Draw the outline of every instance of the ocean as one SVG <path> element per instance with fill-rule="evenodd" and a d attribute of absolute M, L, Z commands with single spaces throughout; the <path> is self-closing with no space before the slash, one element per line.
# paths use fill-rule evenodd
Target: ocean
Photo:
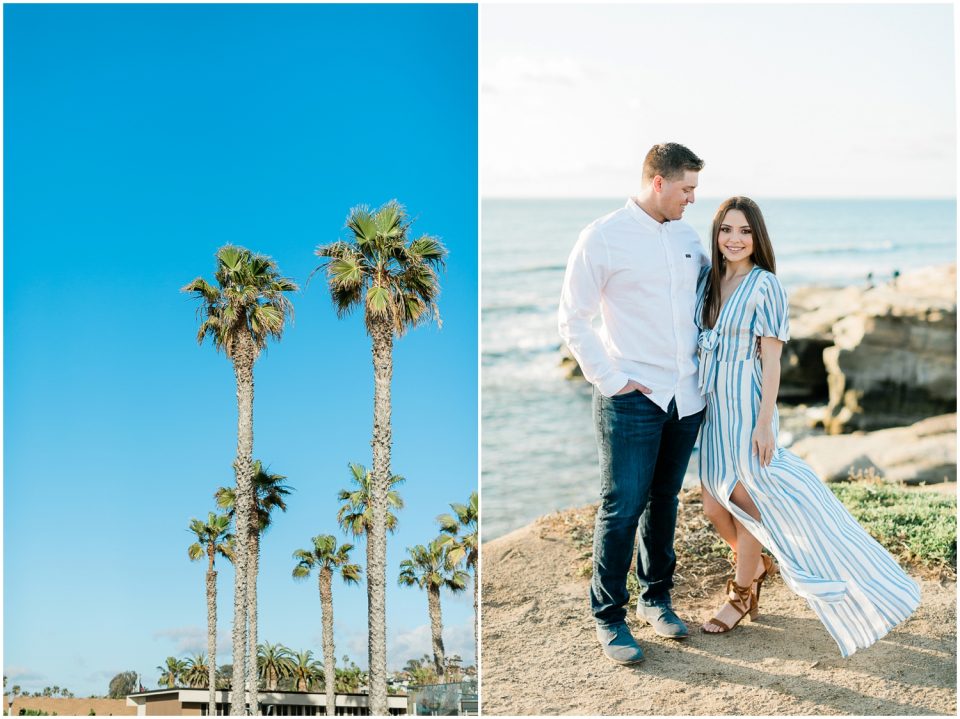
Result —
<path fill-rule="evenodd" d="M 565 380 L 560 366 L 560 341 L 557 331 L 557 307 L 567 257 L 581 229 L 595 219 L 623 206 L 625 199 L 482 200 L 481 292 L 482 332 L 481 408 L 482 430 L 482 542 L 498 537 L 548 512 L 597 501 L 599 489 L 597 454 L 590 410 L 591 392 L 586 382 Z M 758 199 L 774 245 L 779 277 L 787 289 L 810 284 L 837 286 L 865 283 L 869 272 L 877 283 L 890 279 L 892 272 L 956 261 L 956 200 L 880 200 Z M 719 200 L 700 199 L 683 215 L 704 240 Z M 688 471 L 688 484 L 696 477 Z"/>

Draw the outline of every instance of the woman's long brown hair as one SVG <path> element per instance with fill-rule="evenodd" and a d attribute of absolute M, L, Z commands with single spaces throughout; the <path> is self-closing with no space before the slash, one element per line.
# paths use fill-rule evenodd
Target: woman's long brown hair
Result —
<path fill-rule="evenodd" d="M 747 197 L 739 196 L 727 199 L 720 205 L 713 219 L 711 235 L 712 239 L 711 255 L 713 260 L 703 306 L 702 321 L 704 327 L 713 328 L 718 317 L 720 306 L 720 283 L 723 272 L 725 261 L 719 249 L 718 239 L 721 226 L 728 211 L 737 209 L 743 213 L 752 232 L 753 247 L 751 259 L 756 266 L 775 274 L 776 268 L 774 252 L 762 214 L 757 204 Z"/>

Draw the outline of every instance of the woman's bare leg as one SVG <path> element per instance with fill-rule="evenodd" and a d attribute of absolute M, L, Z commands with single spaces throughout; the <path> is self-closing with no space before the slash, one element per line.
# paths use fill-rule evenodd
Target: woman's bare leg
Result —
<path fill-rule="evenodd" d="M 737 550 L 738 532 L 733 515 L 724 507 L 701 485 L 701 492 L 704 514 L 711 522 L 720 536 L 731 548 L 735 553 Z"/>
<path fill-rule="evenodd" d="M 762 545 L 737 519 L 705 491 L 703 492 L 704 510 L 721 536 L 737 553 L 737 562 L 734 582 L 741 586 L 749 586 L 765 570 L 761 558 Z M 760 521 L 760 513 L 742 485 L 738 482 L 731 495 L 731 501 L 755 520 Z M 713 616 L 728 626 L 732 626 L 740 616 L 740 612 L 731 604 L 727 603 Z M 722 629 L 714 625 L 703 624 L 702 629 L 707 632 L 716 633 Z M 731 526 L 733 530 L 733 542 L 724 534 L 730 532 Z M 708 501 L 715 505 L 708 512 L 707 505 Z"/>
<path fill-rule="evenodd" d="M 761 553 L 762 547 L 759 541 L 738 521 L 734 518 L 737 534 L 738 558 L 735 577 L 735 582 L 742 586 L 747 586 L 762 572 Z M 760 522 L 760 513 L 742 484 L 738 482 L 731 495 L 731 501 L 755 520 Z"/>

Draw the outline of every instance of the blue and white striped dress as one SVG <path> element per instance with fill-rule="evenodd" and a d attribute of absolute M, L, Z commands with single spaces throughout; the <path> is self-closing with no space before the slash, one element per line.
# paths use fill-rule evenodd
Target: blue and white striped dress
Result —
<path fill-rule="evenodd" d="M 704 273 L 699 284 L 696 317 L 700 332 L 700 387 L 707 401 L 700 446 L 700 475 L 703 487 L 738 519 L 776 558 L 786 585 L 807 601 L 837 643 L 844 658 L 873 644 L 913 613 L 920 603 L 919 587 L 898 564 L 857 522 L 805 462 L 787 450 L 776 447 L 771 464 L 763 468 L 752 454 L 752 436 L 761 401 L 761 364 L 758 354 L 758 337 L 769 336 L 785 341 L 789 338 L 788 302 L 784 289 L 774 274 L 756 267 L 741 281 L 721 309 L 714 328 L 703 330 L 701 318 L 708 273 Z M 754 520 L 729 500 L 736 483 L 740 481 L 759 510 L 761 522 Z M 778 436 L 779 423 L 776 409 L 773 416 L 773 435 Z"/>

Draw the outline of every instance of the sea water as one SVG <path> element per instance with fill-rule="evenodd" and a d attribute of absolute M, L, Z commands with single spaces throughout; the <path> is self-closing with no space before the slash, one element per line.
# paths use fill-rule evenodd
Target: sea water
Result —
<path fill-rule="evenodd" d="M 548 512 L 598 500 L 599 470 L 590 406 L 591 392 L 586 382 L 566 380 L 560 367 L 560 341 L 557 331 L 557 309 L 566 261 L 581 229 L 593 220 L 623 206 L 624 200 L 484 200 L 482 204 L 482 373 L 482 541 L 493 539 Z M 956 261 L 956 200 L 866 200 L 758 199 L 776 252 L 778 275 L 787 289 L 809 284 L 865 286 L 869 272 L 875 283 L 888 281 L 895 272 Z M 686 210 L 684 217 L 704 239 L 719 200 L 700 199 Z M 693 461 L 687 483 L 695 481 Z"/>

